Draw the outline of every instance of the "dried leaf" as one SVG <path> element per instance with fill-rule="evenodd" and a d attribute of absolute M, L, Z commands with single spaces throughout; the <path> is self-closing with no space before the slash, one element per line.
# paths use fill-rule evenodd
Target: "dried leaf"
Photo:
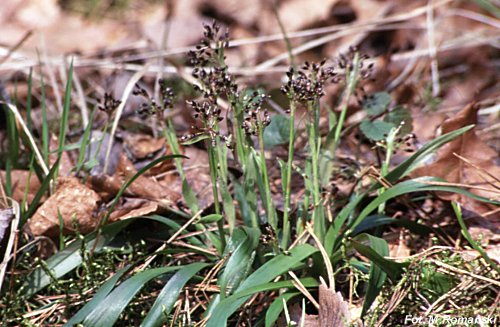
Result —
<path fill-rule="evenodd" d="M 132 154 L 134 158 L 139 159 L 143 159 L 151 156 L 163 149 L 165 149 L 165 138 L 155 138 L 149 135 L 141 134 L 128 133 L 124 139 L 124 144 L 127 150 Z"/>
<path fill-rule="evenodd" d="M 322 284 L 319 287 L 319 314 L 317 315 L 306 314 L 303 326 L 308 327 L 343 327 L 347 326 L 350 319 L 350 314 L 348 304 L 343 298 L 340 292 L 336 292 Z M 302 307 L 298 302 L 289 307 L 291 319 L 300 325 L 302 323 L 301 319 L 302 315 Z M 284 323 L 283 319 L 281 319 L 281 323 Z"/>
<path fill-rule="evenodd" d="M 33 172 L 30 177 L 29 171 L 25 170 L 12 170 L 11 173 L 12 195 L 11 197 L 16 201 L 20 203 L 23 201 L 25 191 L 28 186 L 27 195 L 27 203 L 29 204 L 33 199 L 41 185 L 35 173 Z M 1 180 L 5 181 L 5 171 L 0 171 Z M 29 179 L 29 185 L 28 182 L 28 177 Z"/>
<path fill-rule="evenodd" d="M 123 203 L 117 206 L 111 215 L 110 218 L 111 221 L 121 220 L 134 217 L 142 216 L 154 213 L 159 210 L 159 206 L 157 202 L 142 199 L 126 198 Z"/>
<path fill-rule="evenodd" d="M 181 193 L 174 190 L 167 185 L 163 185 L 151 177 L 141 175 L 127 188 L 124 194 L 127 196 L 157 201 L 161 201 L 165 204 L 174 204 L 181 198 Z M 99 192 L 107 193 L 108 196 L 115 196 L 124 183 L 137 173 L 137 170 L 129 159 L 123 154 L 122 155 L 118 163 L 117 170 L 114 176 L 110 176 L 102 174 L 97 176 L 92 176 L 90 180 L 92 187 Z"/>
<path fill-rule="evenodd" d="M 89 232 L 97 225 L 97 220 L 94 214 L 97 212 L 98 204 L 101 199 L 95 191 L 80 183 L 78 179 L 74 177 L 60 177 L 58 185 L 54 194 L 47 199 L 28 222 L 30 228 L 34 235 L 44 235 L 54 237 L 58 235 L 59 231 L 59 212 L 62 217 L 64 225 L 65 232 L 74 232 L 72 224 L 74 218 L 78 223 L 79 231 L 83 233 Z"/>
<path fill-rule="evenodd" d="M 340 292 L 335 292 L 335 290 L 329 288 L 322 284 L 319 287 L 319 302 L 320 306 L 319 311 L 319 327 L 342 327 L 347 326 L 350 318 L 348 303 L 344 300 Z"/>
<path fill-rule="evenodd" d="M 414 172 L 414 176 L 433 176 L 442 178 L 451 183 L 457 183 L 492 189 L 496 182 L 494 178 L 483 173 L 483 174 L 476 168 L 466 163 L 453 154 L 455 153 L 465 158 L 478 167 L 483 169 L 493 176 L 500 176 L 500 167 L 495 165 L 494 159 L 498 157 L 498 153 L 492 149 L 477 137 L 474 128 L 453 141 L 447 144 L 438 152 L 437 159 L 432 163 L 418 169 Z M 475 104 L 470 104 L 456 115 L 446 120 L 442 126 L 442 133 L 444 134 L 468 125 L 477 123 L 477 113 L 478 109 Z M 494 209 L 492 206 L 472 200 L 461 195 L 447 193 L 442 195 L 443 199 L 459 201 L 465 209 L 481 214 L 488 212 Z M 498 199 L 498 193 L 475 189 L 470 189 L 471 192 L 489 198 Z"/>

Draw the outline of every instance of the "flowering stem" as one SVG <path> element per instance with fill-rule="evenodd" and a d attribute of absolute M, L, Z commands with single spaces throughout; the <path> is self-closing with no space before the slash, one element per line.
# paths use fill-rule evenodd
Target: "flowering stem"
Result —
<path fill-rule="evenodd" d="M 212 189 L 214 200 L 215 213 L 221 215 L 221 210 L 219 200 L 218 184 L 217 159 L 216 151 L 212 144 L 208 144 L 208 153 L 210 172 L 211 179 L 212 185 Z M 223 253 L 226 246 L 225 236 L 224 229 L 224 220 L 220 219 L 217 223 L 221 242 L 221 254 Z M 211 142 L 209 139 L 207 142 Z"/>
<path fill-rule="evenodd" d="M 239 101 L 233 96 L 231 96 L 231 102 L 233 106 L 236 120 L 236 124 L 234 127 L 236 138 L 235 137 L 236 145 L 236 154 L 238 158 L 238 161 L 244 170 L 246 163 L 246 159 L 248 155 L 247 147 L 245 143 L 246 138 L 243 130 L 241 127 L 243 123 L 243 109 L 242 109 Z"/>
<path fill-rule="evenodd" d="M 287 164 L 286 169 L 286 181 L 281 181 L 287 183 L 284 190 L 284 194 L 283 225 L 283 233 L 281 243 L 281 248 L 286 249 L 288 245 L 290 237 L 290 226 L 289 217 L 291 198 L 291 184 L 292 166 L 294 154 L 295 127 L 295 115 L 296 105 L 294 101 L 290 101 L 290 110 L 289 133 L 289 147 Z"/>
<path fill-rule="evenodd" d="M 314 103 L 309 103 L 309 110 L 313 112 L 313 121 L 310 127 L 309 139 L 309 143 L 311 154 L 312 176 L 312 180 L 313 188 L 312 192 L 313 198 L 313 206 L 314 206 L 312 219 L 314 224 L 314 232 L 321 240 L 325 231 L 325 225 L 323 208 L 321 204 L 321 189 L 319 177 L 319 156 L 321 145 L 321 140 L 319 132 L 319 118 L 320 114 L 319 99 L 314 101 Z"/>
<path fill-rule="evenodd" d="M 357 82 L 358 78 L 359 65 L 360 59 L 359 53 L 355 53 L 354 58 L 352 62 L 352 71 L 346 71 L 347 79 L 347 84 L 345 96 L 342 103 L 342 107 L 340 115 L 337 124 L 334 136 L 333 148 L 331 150 L 332 155 L 334 156 L 339 142 L 341 132 L 343 128 L 343 124 L 345 120 L 346 114 L 348 107 L 349 101 L 351 97 L 354 92 Z"/>
<path fill-rule="evenodd" d="M 262 121 L 258 120 L 258 133 L 260 156 L 260 167 L 264 188 L 265 195 L 264 197 L 268 223 L 272 226 L 275 231 L 277 230 L 277 224 L 275 212 L 274 208 L 270 189 L 269 180 L 266 163 L 264 144 L 263 132 L 264 128 Z"/>

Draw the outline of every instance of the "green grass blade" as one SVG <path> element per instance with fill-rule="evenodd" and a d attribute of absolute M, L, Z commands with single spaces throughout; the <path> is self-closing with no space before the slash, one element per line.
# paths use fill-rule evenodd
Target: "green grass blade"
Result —
<path fill-rule="evenodd" d="M 443 180 L 438 178 L 426 177 L 421 177 L 415 179 L 404 181 L 386 190 L 378 196 L 364 208 L 361 212 L 348 226 L 346 233 L 342 235 L 338 235 L 341 225 L 334 225 L 338 228 L 331 228 L 327 237 L 327 245 L 329 250 L 331 251 L 336 248 L 345 235 L 352 235 L 353 230 L 366 219 L 365 218 L 382 204 L 391 199 L 401 195 L 416 192 L 433 191 L 437 191 L 455 193 L 465 195 L 473 199 L 487 203 L 500 205 L 500 201 L 495 201 L 482 197 L 460 188 L 452 186 L 433 185 L 428 182 L 446 182 Z M 347 207 L 359 204 L 359 198 L 352 202 Z"/>
<path fill-rule="evenodd" d="M 368 284 L 367 285 L 367 289 L 363 305 L 362 310 L 361 316 L 363 317 L 374 301 L 380 292 L 388 274 L 379 266 L 372 261 L 370 268 Z M 380 257 L 385 257 L 389 256 L 389 248 L 387 242 L 383 239 L 367 234 L 360 234 L 357 239 L 364 238 L 369 244 L 371 249 L 377 253 Z M 389 269 L 392 267 L 388 267 L 385 269 Z"/>
<path fill-rule="evenodd" d="M 202 269 L 209 265 L 205 263 L 193 263 L 182 268 L 174 274 L 163 288 L 145 319 L 141 323 L 140 327 L 151 327 L 162 326 L 166 321 L 165 315 L 168 315 L 172 309 L 177 299 L 185 284 L 197 273 Z"/>
<path fill-rule="evenodd" d="M 33 70 L 34 69 L 30 68 L 28 78 L 28 89 L 26 102 L 26 106 L 27 126 L 29 131 L 31 132 L 33 131 L 32 110 L 32 85 L 33 87 L 32 80 L 32 76 Z"/>
<path fill-rule="evenodd" d="M 463 219 L 460 206 L 456 202 L 452 202 L 452 206 L 458 221 L 461 228 L 462 234 L 476 251 L 478 251 L 488 264 L 500 274 L 500 269 L 498 265 L 491 259 L 480 245 L 480 244 L 475 241 L 472 237 L 468 231 L 467 227 Z"/>
<path fill-rule="evenodd" d="M 299 292 L 294 292 L 290 293 L 286 293 L 282 294 L 274 300 L 267 310 L 266 312 L 265 321 L 265 327 L 271 327 L 273 326 L 283 310 L 284 306 L 283 299 L 286 303 L 287 302 L 291 299 L 302 294 Z"/>
<path fill-rule="evenodd" d="M 71 105 L 72 77 L 73 79 L 73 61 L 72 59 L 70 66 L 64 95 L 63 108 L 60 124 L 59 136 L 58 140 L 59 144 L 58 149 L 58 162 L 60 163 L 60 159 L 63 154 L 63 148 L 65 144 L 66 136 L 66 132 L 68 128 L 69 113 Z M 58 171 L 58 167 L 55 175 L 55 179 L 57 179 Z"/>
<path fill-rule="evenodd" d="M 63 327 L 72 327 L 77 324 L 82 322 L 89 314 L 102 304 L 102 302 L 108 295 L 113 289 L 118 281 L 124 274 L 130 270 L 131 266 L 129 265 L 119 270 L 109 279 L 103 284 L 95 294 L 93 298 L 80 309 Z"/>
<path fill-rule="evenodd" d="M 412 156 L 399 165 L 385 176 L 385 177 L 389 182 L 394 183 L 398 181 L 401 178 L 406 176 L 413 170 L 430 154 L 437 150 L 445 144 L 449 142 L 468 131 L 472 129 L 475 125 L 469 125 L 440 136 L 426 144 L 412 155 Z"/>
<path fill-rule="evenodd" d="M 46 96 L 46 89 L 44 81 L 43 74 L 41 73 L 41 102 L 42 124 L 42 149 L 41 151 L 43 156 L 44 162 L 48 164 L 49 152 L 49 124 L 47 115 Z"/>
<path fill-rule="evenodd" d="M 6 111 L 7 119 L 7 130 L 8 148 L 8 152 L 5 164 L 5 190 L 8 196 L 12 196 L 12 185 L 11 172 L 15 167 L 19 157 L 19 133 L 16 124 L 16 119 L 14 113 L 9 110 Z M 3 110 L 3 106 L 0 104 L 0 110 Z"/>
<path fill-rule="evenodd" d="M 292 249 L 288 255 L 282 254 L 275 257 L 258 269 L 245 280 L 242 283 L 236 292 L 241 292 L 257 285 L 268 283 L 276 277 L 285 273 L 293 269 L 305 259 L 314 253 L 315 253 L 319 250 L 308 244 L 302 244 Z M 236 299 L 236 294 L 222 301 L 215 306 L 207 323 L 207 327 L 219 327 L 226 326 L 227 320 L 240 306 L 244 304 L 248 297 L 248 296 Z"/>
<path fill-rule="evenodd" d="M 390 260 L 384 258 L 385 253 L 384 246 L 382 239 L 377 238 L 368 234 L 360 234 L 351 240 L 350 243 L 358 252 L 372 261 L 376 265 L 382 269 L 392 281 L 397 281 L 403 272 L 403 268 L 408 265 L 404 263 L 400 263 Z M 370 246 L 363 244 L 364 243 L 369 243 Z M 382 276 L 378 277 L 381 278 Z"/>
<path fill-rule="evenodd" d="M 91 134 L 92 127 L 92 123 L 95 113 L 95 108 L 94 108 L 91 113 L 89 122 L 85 128 L 79 147 L 79 153 L 76 166 L 75 169 L 77 176 L 83 167 L 87 151 L 90 150 Z"/>
<path fill-rule="evenodd" d="M 49 188 L 51 182 L 56 172 L 57 168 L 59 164 L 59 158 L 50 170 L 47 176 L 43 180 L 35 196 L 31 202 L 29 207 L 23 216 L 21 220 L 21 225 L 24 225 L 29 218 L 33 215 L 38 207 L 40 201 L 45 193 Z"/>
<path fill-rule="evenodd" d="M 402 182 L 386 190 L 378 196 L 364 208 L 356 219 L 348 226 L 351 230 L 356 227 L 373 211 L 381 204 L 391 199 L 404 194 L 416 192 L 429 191 L 439 191 L 448 192 L 466 195 L 472 198 L 483 202 L 495 204 L 500 204 L 500 202 L 487 199 L 479 196 L 460 188 L 452 186 L 445 186 L 429 184 L 425 182 L 443 182 L 443 180 L 441 179 L 429 177 L 422 177 Z"/>
<path fill-rule="evenodd" d="M 243 291 L 236 293 L 224 300 L 225 301 L 230 302 L 238 299 L 245 298 L 260 292 L 264 292 L 294 287 L 293 281 L 289 280 L 285 280 L 283 281 L 275 282 L 271 282 L 258 285 L 248 288 Z M 305 277 L 298 280 L 307 288 L 319 287 L 319 282 L 315 278 L 311 277 Z"/>
<path fill-rule="evenodd" d="M 144 285 L 152 279 L 164 274 L 178 270 L 182 268 L 181 266 L 177 266 L 173 267 L 164 267 L 151 269 L 139 272 L 132 277 L 126 280 L 104 298 L 96 309 L 89 313 L 83 323 L 84 326 L 89 327 L 97 327 L 114 326 L 120 315 L 125 308 L 137 293 L 141 290 Z"/>
<path fill-rule="evenodd" d="M 356 235 L 367 230 L 377 227 L 382 226 L 389 224 L 394 224 L 398 226 L 404 227 L 417 234 L 422 235 L 427 235 L 433 231 L 433 229 L 429 227 L 415 222 L 407 219 L 397 219 L 388 217 L 384 215 L 377 214 L 375 215 L 371 215 L 367 217 L 358 225 L 352 230 L 352 235 Z"/>
<path fill-rule="evenodd" d="M 81 251 L 82 241 L 80 240 L 76 240 L 65 248 L 65 249 L 57 253 L 47 260 L 47 266 L 52 271 L 52 275 L 57 278 L 61 277 L 70 272 L 82 263 Z M 130 219 L 116 222 L 106 226 L 102 230 L 101 236 L 98 241 L 96 238 L 97 233 L 95 232 L 88 234 L 84 239 L 85 248 L 89 251 L 95 247 L 95 251 L 99 251 L 104 246 L 108 243 L 124 228 L 134 220 Z M 36 293 L 51 283 L 52 279 L 43 268 L 38 267 L 28 276 L 24 288 L 25 294 L 28 298 Z"/>
<path fill-rule="evenodd" d="M 260 230 L 256 228 L 242 228 L 245 234 L 244 238 L 236 246 L 227 262 L 223 272 L 218 281 L 220 288 L 220 293 L 222 297 L 226 296 L 229 290 L 235 290 L 248 275 L 251 269 L 255 255 L 255 250 L 258 246 L 260 234 Z"/>

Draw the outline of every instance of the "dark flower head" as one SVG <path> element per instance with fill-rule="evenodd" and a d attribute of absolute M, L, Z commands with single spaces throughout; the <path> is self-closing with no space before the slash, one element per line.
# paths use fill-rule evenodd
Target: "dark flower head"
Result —
<path fill-rule="evenodd" d="M 263 103 L 267 96 L 258 92 L 259 91 L 255 91 L 250 95 L 245 95 L 243 99 L 244 103 L 244 108 L 243 110 L 245 118 L 241 127 L 242 127 L 247 135 L 257 135 L 259 129 L 269 125 L 270 123 L 270 116 L 268 110 L 265 108 L 263 108 Z"/>
<path fill-rule="evenodd" d="M 119 100 L 114 99 L 111 94 L 105 92 L 103 100 L 102 98 L 102 104 L 98 106 L 99 110 L 100 110 L 107 113 L 112 113 L 121 103 L 121 101 Z"/>
<path fill-rule="evenodd" d="M 198 101 L 192 100 L 186 102 L 194 111 L 193 118 L 197 120 L 201 123 L 202 127 L 198 128 L 193 126 L 194 133 L 185 135 L 180 139 L 183 141 L 187 141 L 197 137 L 205 135 L 211 140 L 213 146 L 216 146 L 218 138 L 222 139 L 229 148 L 231 145 L 231 140 L 230 136 L 223 135 L 219 129 L 219 123 L 224 119 L 221 115 L 221 108 L 216 104 L 210 101 Z"/>
<path fill-rule="evenodd" d="M 172 88 L 168 87 L 166 80 L 160 78 L 159 82 L 160 88 L 160 94 L 159 103 L 151 96 L 147 90 L 138 84 L 136 84 L 132 94 L 142 97 L 145 101 L 136 112 L 142 116 L 151 116 L 156 115 L 160 120 L 163 116 L 163 114 L 166 109 L 172 109 L 174 102 L 174 93 Z"/>
<path fill-rule="evenodd" d="M 373 63 L 366 65 L 365 62 L 370 57 L 365 54 L 359 54 L 356 47 L 349 47 L 348 52 L 344 54 L 340 54 L 336 59 L 338 67 L 345 72 L 352 71 L 354 68 L 354 64 L 356 55 L 359 55 L 358 64 L 359 76 L 364 80 L 369 79 L 372 74 L 374 66 Z"/>
<path fill-rule="evenodd" d="M 188 52 L 188 63 L 194 67 L 200 67 L 210 65 L 217 65 L 225 58 L 223 57 L 224 49 L 228 47 L 229 38 L 229 34 L 227 30 L 223 32 L 221 30 L 221 26 L 215 21 L 210 24 L 204 24 L 204 36 L 199 45 L 196 46 L 195 49 Z"/>
<path fill-rule="evenodd" d="M 326 60 L 319 63 L 310 63 L 306 61 L 302 66 L 299 71 L 295 72 L 292 68 L 287 72 L 288 82 L 280 89 L 294 101 L 303 102 L 301 103 L 319 100 L 325 93 L 324 88 L 327 83 L 335 81 L 333 80 L 336 75 L 332 66 L 325 67 Z"/>

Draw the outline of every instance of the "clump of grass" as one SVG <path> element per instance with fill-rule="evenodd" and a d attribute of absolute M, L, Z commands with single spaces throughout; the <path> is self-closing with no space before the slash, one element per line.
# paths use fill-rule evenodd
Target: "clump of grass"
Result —
<path fill-rule="evenodd" d="M 287 162 L 280 161 L 283 211 L 280 217 L 271 189 L 271 178 L 267 166 L 264 132 L 270 126 L 271 116 L 265 106 L 266 95 L 262 91 L 241 87 L 229 70 L 224 56 L 230 36 L 215 22 L 204 27 L 204 39 L 188 56 L 199 97 L 186 102 L 197 124 L 179 140 L 186 146 L 203 141 L 208 154 L 213 200 L 213 211 L 199 212 L 196 199 L 183 172 L 180 146 L 170 116 L 165 114 L 175 104 L 175 96 L 167 81 L 160 81 L 159 99 L 155 99 L 143 88 L 137 87 L 135 93 L 146 98 L 147 102 L 139 111 L 151 117 L 162 130 L 174 155 L 156 159 L 138 171 L 117 193 L 100 222 L 99 230 L 86 236 L 78 235 L 60 251 L 45 261 L 33 261 L 25 250 L 17 268 L 26 268 L 30 273 L 10 277 L 17 297 L 8 299 L 14 305 L 3 307 L 5 323 L 20 323 L 19 317 L 26 313 L 21 301 L 28 301 L 33 309 L 42 307 L 36 296 L 64 295 L 60 301 L 51 301 L 58 313 L 50 323 L 82 324 L 86 326 L 111 326 L 120 320 L 154 326 L 166 324 L 187 325 L 200 322 L 210 327 L 250 324 L 272 326 L 294 300 L 313 296 L 322 280 L 329 280 L 332 288 L 346 292 L 363 302 L 362 315 L 369 313 L 372 322 L 380 318 L 380 312 L 370 308 L 380 293 L 387 292 L 387 287 L 404 291 L 409 282 L 419 282 L 414 276 L 424 276 L 427 284 L 456 285 L 456 279 L 434 273 L 434 266 L 410 261 L 400 262 L 389 259 L 389 247 L 381 232 L 389 224 L 401 223 L 412 232 L 428 231 L 425 226 L 404 218 L 396 220 L 384 214 L 394 200 L 403 195 L 413 199 L 424 192 L 441 191 L 464 194 L 493 204 L 497 202 L 472 195 L 457 187 L 431 183 L 433 178 L 405 179 L 414 167 L 430 153 L 469 130 L 469 126 L 441 136 L 425 145 L 396 167 L 392 167 L 391 160 L 399 130 L 397 125 L 376 141 L 387 146 L 380 172 L 373 168 L 369 173 L 374 179 L 366 188 L 359 177 L 344 207 L 336 210 L 324 205 L 324 180 L 329 181 L 330 175 L 320 176 L 322 160 L 334 157 L 341 140 L 349 103 L 361 81 L 368 78 L 373 67 L 363 65 L 364 56 L 354 49 L 336 59 L 336 65 L 321 63 L 304 63 L 299 70 L 289 69 L 283 90 L 290 101 Z M 191 211 L 187 217 L 185 212 L 172 211 L 170 215 L 152 215 L 106 224 L 125 189 L 141 174 L 161 161 L 174 158 L 183 186 L 183 195 Z M 320 133 L 321 100 L 328 84 L 342 82 L 345 88 L 339 109 L 339 117 L 326 136 Z M 293 230 L 292 175 L 295 170 L 303 175 L 305 190 L 303 204 L 302 219 Z M 298 132 L 296 114 L 299 106 L 305 106 L 306 145 L 303 150 L 296 149 L 295 142 Z M 25 215 L 25 221 L 30 218 L 41 198 L 57 174 L 57 164 L 45 175 L 40 193 Z M 64 149 L 68 120 L 63 118 L 60 135 L 59 157 Z M 242 176 L 234 176 L 228 168 L 228 157 L 232 155 Z M 113 99 L 105 96 L 103 108 L 117 107 Z M 264 309 L 250 306 L 256 298 L 266 305 Z M 64 118 L 70 109 L 70 97 L 65 97 Z M 297 151 L 307 154 L 307 160 L 298 160 Z M 428 298 L 436 299 L 440 294 L 428 293 Z M 83 297 L 70 297 L 75 292 L 83 293 Z M 341 276 L 349 276 L 351 282 L 342 280 Z M 65 95 L 72 93 L 69 85 Z M 136 227 L 154 225 L 149 229 Z M 262 199 L 257 201 L 256 190 Z M 265 214 L 259 215 L 261 206 Z M 237 213 L 243 217 L 237 221 Z"/>

